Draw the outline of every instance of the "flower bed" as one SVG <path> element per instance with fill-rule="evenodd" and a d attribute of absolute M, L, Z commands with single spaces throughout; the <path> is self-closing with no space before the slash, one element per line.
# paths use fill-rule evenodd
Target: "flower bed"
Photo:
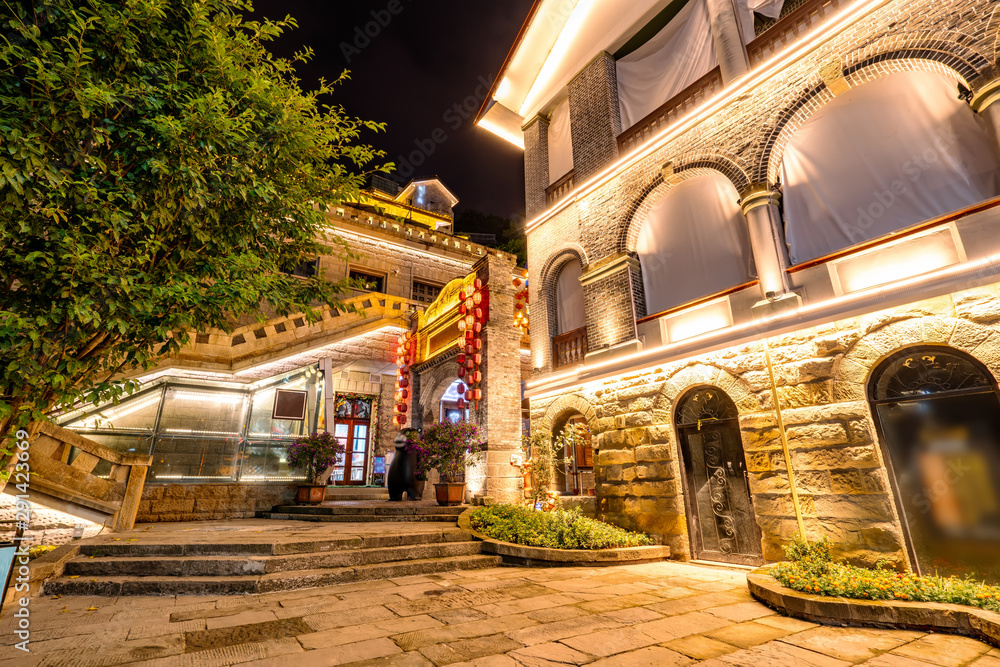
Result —
<path fill-rule="evenodd" d="M 592 550 L 653 545 L 653 540 L 647 535 L 629 531 L 583 516 L 579 512 L 559 510 L 548 512 L 543 512 L 520 506 L 501 504 L 477 508 L 469 515 L 472 528 L 496 540 L 528 546 L 558 549 Z"/>
<path fill-rule="evenodd" d="M 960 579 L 952 577 L 920 576 L 910 573 L 902 573 L 882 567 L 873 570 L 836 562 L 832 558 L 828 542 L 809 543 L 798 539 L 785 550 L 788 561 L 771 567 L 768 573 L 786 587 L 810 594 L 866 600 L 894 600 L 961 604 L 1000 612 L 1000 588 L 969 579 Z"/>

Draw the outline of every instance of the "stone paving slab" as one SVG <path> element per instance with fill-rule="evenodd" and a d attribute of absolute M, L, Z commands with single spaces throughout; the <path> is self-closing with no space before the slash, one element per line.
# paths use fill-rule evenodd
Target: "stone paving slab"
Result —
<path fill-rule="evenodd" d="M 279 593 L 229 596 L 34 598 L 31 603 L 30 654 L 14 648 L 16 623 L 9 609 L 0 619 L 0 667 L 113 667 L 121 665 L 148 667 L 226 666 L 301 667 L 348 665 L 360 667 L 553 667 L 558 666 L 631 667 L 698 664 L 719 667 L 836 667 L 862 664 L 871 667 L 926 667 L 930 665 L 1000 667 L 1000 651 L 969 638 L 910 631 L 828 627 L 777 615 L 748 596 L 745 572 L 723 567 L 667 562 L 602 568 L 495 568 L 414 576 Z M 364 531 L 384 529 L 384 525 L 362 524 Z M 307 533 L 327 527 L 305 526 Z"/>

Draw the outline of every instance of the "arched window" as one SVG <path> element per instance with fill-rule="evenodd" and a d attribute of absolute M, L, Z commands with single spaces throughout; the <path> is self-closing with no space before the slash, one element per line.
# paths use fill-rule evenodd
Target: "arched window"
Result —
<path fill-rule="evenodd" d="M 641 263 L 647 313 L 654 314 L 705 296 L 748 282 L 750 278 L 751 255 L 745 219 L 738 203 L 739 195 L 730 181 L 720 173 L 713 172 L 681 182 L 653 206 L 639 233 L 636 248 Z"/>
<path fill-rule="evenodd" d="M 675 414 L 680 448 L 683 461 L 692 558 L 747 564 L 759 563 L 762 557 L 761 536 L 755 517 L 750 493 L 736 405 L 726 393 L 714 387 L 703 387 L 691 391 L 678 402 Z"/>
<path fill-rule="evenodd" d="M 957 95 L 956 81 L 932 72 L 900 72 L 850 90 L 821 109 L 795 133 L 784 152 L 782 166 L 787 239 L 793 264 L 802 263 L 976 203 L 1000 195 L 999 160 L 982 121 Z"/>
<path fill-rule="evenodd" d="M 921 574 L 968 575 L 1000 583 L 1000 403 L 994 378 L 982 364 L 957 350 L 939 345 L 904 350 L 883 361 L 873 372 L 869 385 L 869 395 L 913 565 Z"/>

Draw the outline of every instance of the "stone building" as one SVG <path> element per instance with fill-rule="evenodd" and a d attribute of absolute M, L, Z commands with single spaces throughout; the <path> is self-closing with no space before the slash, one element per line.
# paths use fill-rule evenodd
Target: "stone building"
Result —
<path fill-rule="evenodd" d="M 233 332 L 211 331 L 198 333 L 190 345 L 141 379 L 143 389 L 118 405 L 77 411 L 60 417 L 59 424 L 115 451 L 153 456 L 136 516 L 139 522 L 253 517 L 254 512 L 289 503 L 302 476 L 285 462 L 285 447 L 303 434 L 327 430 L 348 443 L 349 455 L 330 475 L 331 485 L 381 485 L 396 426 L 392 423 L 396 386 L 396 342 L 448 283 L 492 262 L 506 273 L 501 282 L 508 287 L 515 257 L 452 234 L 455 198 L 437 178 L 401 184 L 379 177 L 354 205 L 345 204 L 328 213 L 328 235 L 345 241 L 352 256 L 331 253 L 291 270 L 294 275 L 311 275 L 318 270 L 331 279 L 353 278 L 359 287 L 343 298 L 352 311 L 323 310 L 321 320 L 311 325 L 299 315 L 240 322 Z M 509 351 L 497 341 L 496 352 L 507 354 L 516 377 L 493 379 L 507 393 L 518 428 L 521 376 L 520 336 L 514 336 Z M 425 424 L 443 418 L 447 391 L 456 378 L 451 367 L 449 383 L 427 389 L 422 419 Z M 108 477 L 111 461 L 87 462 L 87 475 Z M 279 394 L 299 400 L 292 418 L 280 411 Z M 69 467 L 86 465 L 67 448 Z M 64 517 L 66 539 L 77 519 Z M 517 445 L 518 431 L 506 438 Z M 57 529 L 47 515 L 45 528 Z M 40 506 L 56 499 L 37 498 Z"/>
<path fill-rule="evenodd" d="M 1000 557 L 1000 214 L 1000 80 L 997 69 L 1000 4 L 994 0 L 658 0 L 574 2 L 537 1 L 479 116 L 478 124 L 524 149 L 529 263 L 533 273 L 530 401 L 531 429 L 557 433 L 570 419 L 587 424 L 593 441 L 598 513 L 613 523 L 662 535 L 677 557 L 753 564 L 782 558 L 782 546 L 798 532 L 815 539 L 828 536 L 842 556 L 871 565 L 883 559 L 927 573 L 978 573 L 997 580 Z"/>

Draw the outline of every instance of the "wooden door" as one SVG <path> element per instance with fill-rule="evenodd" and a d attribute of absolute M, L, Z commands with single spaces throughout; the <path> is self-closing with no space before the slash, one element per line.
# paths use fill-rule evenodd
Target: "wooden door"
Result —
<path fill-rule="evenodd" d="M 372 399 L 361 397 L 346 397 L 338 396 L 336 404 L 336 419 L 334 427 L 334 437 L 345 446 L 345 453 L 338 457 L 330 482 L 335 485 L 363 485 L 367 483 L 367 477 L 370 453 Z"/>

